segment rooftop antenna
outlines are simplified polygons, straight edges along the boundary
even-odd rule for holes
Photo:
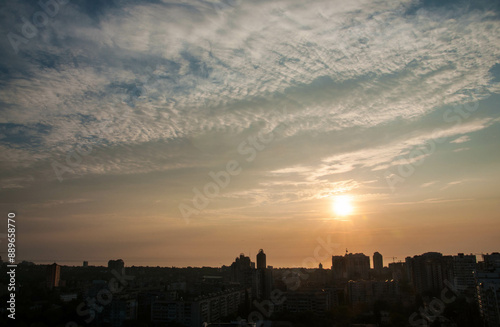
[[[348,253],[348,249],[346,247],[346,256]]]

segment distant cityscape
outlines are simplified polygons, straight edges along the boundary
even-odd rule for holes
[[[27,326],[37,321],[37,326],[239,326],[481,326],[491,327],[500,326],[500,253],[483,254],[480,259],[473,254],[444,255],[437,252],[429,252],[384,265],[384,256],[376,251],[371,258],[363,253],[348,253],[332,256],[331,267],[327,268],[320,263],[317,268],[275,268],[267,263],[265,251],[260,249],[254,261],[241,252],[230,266],[192,268],[127,266],[122,259],[109,260],[107,267],[90,265],[86,260],[79,267],[56,264],[42,265],[24,261],[18,265],[19,296],[18,301],[19,321]],[[8,280],[4,275],[1,290],[7,289]]]
[[[500,0],[147,0],[0,0],[0,208],[3,216],[0,238],[0,327],[500,327]]]

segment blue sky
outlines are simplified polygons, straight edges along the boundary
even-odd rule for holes
[[[495,1],[224,1],[185,1],[60,1],[43,8],[36,1],[4,2],[0,11],[0,90],[1,208],[19,212],[20,256],[32,261],[101,262],[122,256],[126,263],[188,266],[228,264],[239,252],[252,253],[263,247],[273,265],[300,265],[313,253],[319,238],[333,240],[340,255],[347,247],[354,252],[380,252],[386,257],[413,255],[428,251],[481,253],[498,250],[499,214],[500,64],[500,4]],[[334,196],[350,194],[355,209],[350,217],[337,218],[330,208]],[[213,175],[225,170],[230,179],[213,189]],[[196,204],[197,190],[205,199]],[[329,266],[326,256],[318,260]],[[234,174],[227,173],[230,164]]]

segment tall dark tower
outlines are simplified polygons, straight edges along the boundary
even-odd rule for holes
[[[266,255],[262,249],[260,249],[256,257],[257,261],[257,268],[255,272],[255,294],[256,298],[260,300],[265,299],[270,299],[271,290],[273,289],[273,280],[272,269],[267,269],[266,259]]]
[[[373,263],[374,269],[377,274],[381,274],[383,269],[383,257],[379,252],[375,252],[373,255]]]
[[[267,267],[266,264],[266,255],[263,250],[264,249],[260,249],[259,252],[256,257],[257,261],[257,269],[264,269]]]

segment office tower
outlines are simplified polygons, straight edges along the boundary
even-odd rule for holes
[[[263,250],[264,249],[260,249],[256,257],[257,263],[257,269],[264,269],[267,267],[266,264],[266,255]]]
[[[444,256],[440,253],[434,252],[429,252],[421,255],[417,255],[412,258],[407,256],[406,263],[409,279],[417,292],[421,294],[428,291],[435,292],[441,292],[445,285],[445,281],[452,283],[454,279],[453,270],[453,260],[452,256]]]
[[[83,267],[88,267],[88,261],[83,261]]]
[[[60,266],[55,263],[52,264],[47,267],[46,276],[46,280],[47,286],[49,289],[53,289],[55,287],[59,287],[60,279]]]
[[[373,255],[373,266],[375,273],[379,275],[382,273],[383,269],[383,257],[379,252],[375,252]]]
[[[474,272],[476,268],[476,256],[471,254],[472,255],[464,255],[463,253],[459,253],[457,256],[453,256],[453,270],[454,278],[453,283],[458,291],[463,292],[467,290],[472,293],[475,291],[475,283]]]

